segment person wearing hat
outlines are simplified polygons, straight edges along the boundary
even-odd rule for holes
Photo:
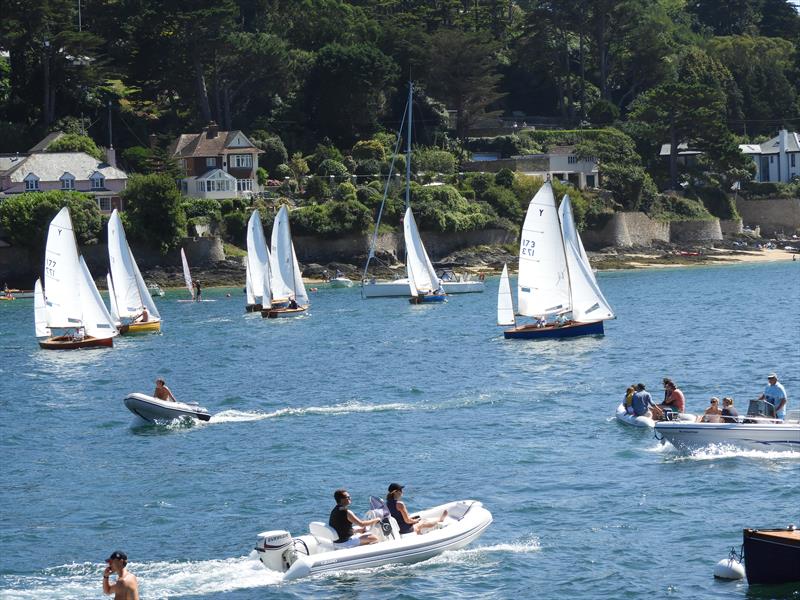
[[[388,492],[386,498],[386,505],[392,517],[396,520],[400,534],[414,533],[421,534],[424,529],[433,528],[447,517],[447,510],[444,511],[438,520],[423,520],[418,516],[411,517],[409,514],[405,505],[400,499],[403,493],[404,486],[397,483],[391,483],[388,488]]]
[[[786,411],[786,407],[788,399],[783,385],[779,383],[776,373],[770,373],[768,376],[768,384],[758,400],[765,400],[774,406],[776,418],[781,420],[785,419]]]
[[[103,575],[103,593],[111,595],[113,592],[115,600],[139,600],[138,587],[138,581],[136,577],[127,570],[127,555],[121,551],[114,551],[106,561],[108,565],[105,569]],[[114,572],[116,575],[116,581],[111,585],[109,578]]]
[[[334,541],[335,549],[342,549],[356,547],[360,545],[372,544],[379,541],[377,535],[365,533],[366,528],[379,522],[380,518],[361,520],[348,508],[351,503],[350,493],[345,489],[337,489],[334,493],[334,498],[337,504],[331,512],[329,519],[329,525],[338,533],[338,539]],[[356,525],[360,528],[357,532],[352,525]],[[356,537],[356,533],[363,534]]]

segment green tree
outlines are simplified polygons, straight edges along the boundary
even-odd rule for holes
[[[45,151],[50,153],[65,152],[83,152],[92,156],[98,160],[104,160],[103,153],[91,138],[87,136],[75,134],[65,134],[48,145]]]
[[[162,174],[135,175],[130,178],[127,186],[122,195],[125,203],[128,220],[131,226],[130,237],[142,241],[164,253],[178,246],[181,238],[185,237],[187,220],[182,205],[182,197],[175,185],[174,179]]]

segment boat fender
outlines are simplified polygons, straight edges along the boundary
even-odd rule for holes
[[[713,574],[715,578],[729,580],[739,580],[745,578],[745,567],[744,567],[741,554],[732,548],[728,557],[719,561],[714,567]]]

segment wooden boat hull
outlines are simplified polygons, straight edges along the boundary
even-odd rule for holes
[[[307,311],[308,307],[299,307],[295,308],[281,307],[277,308],[273,307],[273,308],[260,310],[263,318],[279,318],[299,316]]]
[[[537,327],[531,324],[520,326],[504,331],[504,337],[507,339],[551,339],[573,337],[589,335],[604,335],[604,329],[603,321],[585,323],[572,323],[561,326],[555,326]]]
[[[412,304],[421,304],[438,303],[447,302],[447,298],[446,295],[434,294],[421,294],[416,296],[412,296],[408,301]]]
[[[246,312],[261,312],[263,309],[263,305],[259,303],[255,304],[246,305],[245,308]]]
[[[57,336],[38,341],[41,349],[56,350],[69,350],[99,347],[113,347],[113,338],[96,338],[88,336],[81,340],[75,340],[68,336]]]
[[[747,578],[749,584],[776,584],[800,582],[800,530],[796,529],[765,530],[749,529],[743,529],[743,539],[745,570]]]
[[[119,327],[120,333],[129,334],[136,334],[160,332],[160,328],[161,324],[160,321],[150,321],[146,322],[133,323]]]

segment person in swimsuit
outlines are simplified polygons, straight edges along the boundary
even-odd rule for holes
[[[722,411],[719,405],[719,399],[713,396],[710,400],[710,406],[706,410],[703,415],[697,418],[697,422],[716,423],[721,422]]]
[[[663,381],[664,383],[665,397],[663,402],[658,407],[665,414],[670,411],[676,413],[681,413],[685,412],[685,398],[683,392],[677,388],[676,384],[671,380],[666,377]]]
[[[350,493],[345,489],[338,489],[333,493],[336,504],[329,517],[329,525],[337,532],[338,538],[334,542],[335,549],[343,549],[356,547],[362,545],[373,544],[379,541],[377,535],[366,533],[366,528],[380,522],[380,518],[361,520],[348,508],[351,503]],[[357,525],[359,529],[355,530],[353,525]],[[356,533],[362,534],[356,537]]]
[[[409,514],[405,505],[400,499],[403,493],[404,486],[397,483],[391,483],[388,488],[388,492],[386,498],[386,505],[391,515],[397,521],[400,534],[412,533],[421,534],[426,529],[434,528],[447,517],[447,510],[444,511],[438,520],[422,520],[420,516],[411,517]]]
[[[105,569],[103,575],[103,593],[109,595],[114,593],[115,600],[139,600],[138,587],[138,581],[136,577],[127,570],[127,555],[121,551],[114,551],[106,561],[108,565]],[[110,576],[116,573],[116,580],[112,585],[110,582]]]
[[[177,402],[177,400],[174,396],[169,388],[165,384],[165,380],[162,378],[157,378],[156,381],[156,387],[153,396],[158,399],[165,401],[170,401]]]

